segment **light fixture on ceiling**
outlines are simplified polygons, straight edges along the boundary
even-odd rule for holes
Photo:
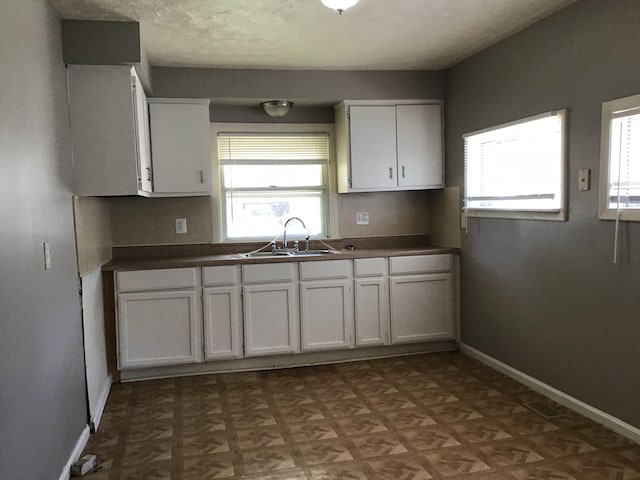
[[[281,117],[285,116],[293,105],[293,102],[285,100],[272,100],[270,101],[265,101],[260,104],[264,110],[266,114],[272,117]]]
[[[327,7],[336,11],[341,15],[346,10],[354,6],[360,0],[321,0],[323,4]]]

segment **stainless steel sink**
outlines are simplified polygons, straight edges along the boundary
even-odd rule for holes
[[[239,254],[240,257],[247,258],[270,258],[287,257],[310,256],[320,256],[329,255],[340,254],[340,252],[331,250],[310,250],[306,251],[278,251],[274,252],[268,251],[263,252],[247,253],[243,253]]]

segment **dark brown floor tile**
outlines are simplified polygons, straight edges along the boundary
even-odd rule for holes
[[[640,465],[633,465],[621,461],[613,455],[607,452],[599,452],[579,456],[574,458],[568,459],[566,463],[576,472],[575,476],[580,480],[636,480],[640,479]]]
[[[166,439],[172,437],[174,426],[172,420],[168,421],[163,421],[142,423],[132,424],[128,434],[125,439],[127,443],[144,442],[152,440],[157,440]]]
[[[279,471],[268,473],[261,473],[254,475],[245,476],[239,477],[243,480],[306,480],[307,477],[302,469],[292,469],[290,470]]]
[[[151,441],[140,443],[129,444],[126,446],[124,456],[122,460],[123,465],[132,465],[147,464],[160,461],[169,460],[172,458],[172,445],[170,440],[161,440],[159,441]]]
[[[127,467],[122,470],[119,477],[119,480],[171,480],[172,472],[172,468],[170,462],[158,462],[158,465],[151,464],[132,467]]]
[[[272,393],[290,393],[303,391],[309,388],[305,382],[304,378],[300,377],[301,378],[286,378],[270,379],[265,381],[265,384],[268,390]]]
[[[382,376],[378,371],[372,370],[357,371],[346,373],[345,375],[351,383],[355,385],[373,382],[382,381],[386,381],[385,377]]]
[[[328,464],[309,468],[309,480],[367,480],[370,478],[367,474],[368,470],[364,464],[355,462],[342,462],[334,464]]]
[[[460,448],[456,449],[449,449],[442,451],[430,453],[426,453],[424,456],[432,467],[441,475],[445,477],[449,477],[459,475],[461,476],[490,470],[491,467],[485,463],[478,453],[473,450],[465,448]]]
[[[182,402],[182,416],[206,415],[221,414],[222,412],[222,406],[219,399],[209,399],[205,400],[197,399],[187,399]]]
[[[433,426],[431,427],[424,427],[419,429],[407,430],[400,432],[401,436],[405,438],[409,446],[416,451],[424,451],[440,449],[459,446],[462,444],[454,437],[449,429],[443,426]]]
[[[261,385],[257,383],[233,383],[225,385],[224,389],[224,393],[229,396],[259,395],[265,393]]]
[[[394,433],[388,432],[389,433],[374,434],[358,437],[353,437],[352,440],[362,458],[367,458],[394,455],[403,454],[409,451]]]
[[[423,374],[418,370],[409,366],[388,366],[382,368],[382,372],[384,376],[393,380],[401,378],[415,378]]]
[[[289,450],[283,447],[271,447],[241,453],[243,474],[248,475],[266,472],[272,472],[282,470],[290,470],[297,467]]]
[[[463,442],[475,444],[476,443],[493,442],[512,438],[512,435],[505,430],[502,425],[493,419],[482,419],[473,421],[451,425],[456,434]]]
[[[479,400],[474,402],[475,408],[485,416],[490,416],[495,417],[499,416],[512,415],[518,413],[527,411],[527,409],[511,397],[505,396],[499,396],[497,397],[491,397]]]
[[[238,383],[253,382],[257,382],[260,378],[258,372],[235,372],[231,373],[226,373],[215,375],[216,383],[233,384]]]
[[[573,475],[575,474],[565,463],[553,463],[549,464],[533,465],[510,471],[508,472],[518,480],[581,480]]]
[[[328,402],[340,400],[340,401],[353,399],[358,397],[358,393],[349,385],[344,384],[332,387],[321,386],[313,389],[313,394],[318,400]]]
[[[498,390],[483,382],[477,382],[473,383],[464,383],[448,387],[448,390],[455,396],[464,400],[474,400],[484,398],[494,397],[502,395]]]
[[[317,421],[292,424],[288,424],[286,427],[290,434],[292,439],[296,444],[311,441],[328,440],[339,437],[338,435],[330,422],[326,420],[320,420],[322,421]]]
[[[430,389],[423,389],[410,392],[411,394],[417,401],[426,406],[440,405],[459,401],[460,399],[447,390],[440,388],[432,388]]]
[[[422,463],[420,458],[416,457],[395,456],[387,459],[372,460],[367,463],[376,474],[376,478],[380,480],[428,480],[434,477],[427,471]]]
[[[402,409],[418,407],[414,400],[409,394],[388,394],[390,395],[385,395],[373,397],[367,397],[367,401],[372,408],[379,412],[396,411]]]
[[[487,463],[494,467],[502,467],[526,464],[543,461],[546,458],[526,443],[520,440],[510,440],[477,447],[483,453]]]
[[[439,387],[439,384],[437,383],[431,378],[427,376],[422,375],[417,377],[398,378],[394,380],[394,383],[399,386],[402,390],[410,392],[421,390],[426,390]]]
[[[229,396],[227,399],[227,403],[228,411],[233,412],[238,412],[246,410],[260,410],[269,409],[270,406],[268,397],[265,395],[243,395],[241,396]]]
[[[381,419],[376,415],[359,415],[357,416],[340,418],[336,420],[339,427],[342,433],[347,436],[361,435],[365,434],[378,433],[388,431],[388,429]]]
[[[183,431],[184,435],[193,435],[220,431],[226,429],[226,424],[224,419],[225,418],[219,415],[211,415],[204,417],[192,417],[184,418],[183,423]]]
[[[253,411],[251,410],[233,413],[229,416],[232,420],[234,428],[240,429],[245,428],[251,428],[271,426],[276,424],[276,420],[272,412],[268,410],[257,410]]]
[[[306,405],[314,403],[314,399],[309,392],[285,392],[283,393],[277,393],[273,394],[272,399],[276,406],[281,407],[289,407],[293,406]]]
[[[436,424],[436,422],[429,413],[420,408],[416,408],[414,409],[405,409],[394,412],[386,412],[384,416],[392,427],[397,430],[408,429],[432,425]]]
[[[496,420],[504,425],[507,430],[517,435],[531,435],[558,430],[557,426],[551,423],[538,414],[530,411],[527,411],[516,414],[502,417]]]
[[[429,410],[432,414],[433,418],[439,423],[450,423],[474,420],[484,417],[481,413],[468,404],[463,402],[453,402],[440,405],[429,406]]]
[[[322,374],[315,376],[309,376],[304,378],[305,384],[313,389],[319,389],[323,390],[325,389],[338,387],[342,385],[345,385],[345,381],[336,373],[329,373],[327,374]]]
[[[375,382],[370,384],[361,384],[356,387],[359,393],[363,396],[368,398],[369,397],[380,396],[392,394],[397,394],[399,391],[394,385],[386,382]]]
[[[329,413],[333,417],[341,417],[357,415],[370,414],[371,410],[367,407],[362,399],[351,399],[337,402],[328,402],[324,404]]]
[[[528,440],[540,448],[540,451],[545,453],[550,456],[555,457],[562,457],[572,455],[577,455],[595,451],[597,449],[588,443],[573,431],[555,431],[538,435],[527,437]]]
[[[181,480],[214,480],[234,477],[235,473],[231,455],[229,454],[218,454],[199,457],[186,458],[183,465],[183,475]]]
[[[600,425],[592,425],[575,430],[579,433],[592,445],[607,449],[634,445],[631,441],[624,437]]]
[[[145,422],[167,420],[174,418],[174,405],[172,404],[154,405],[140,405],[134,408],[131,420],[133,422]]]
[[[305,465],[311,466],[323,464],[331,464],[341,462],[349,461],[353,460],[353,456],[345,444],[340,440],[331,440],[329,441],[315,442],[298,445],[298,447]]]
[[[278,408],[280,415],[285,423],[296,423],[314,421],[325,419],[325,416],[322,410],[315,404],[309,404],[307,405],[302,405],[290,407],[284,407]]]
[[[223,385],[199,385],[195,384],[183,387],[182,393],[184,397],[182,398],[195,400],[196,399],[206,400],[211,399],[216,399],[220,397],[220,391],[224,390],[225,386]]]
[[[239,448],[243,450],[266,447],[280,446],[285,444],[283,434],[279,427],[274,426],[272,427],[258,428],[254,429],[238,430],[237,432],[237,440]]]
[[[227,438],[226,433],[222,432],[220,433],[210,433],[194,436],[186,436],[182,438],[183,454],[185,457],[200,456],[221,453],[229,451],[229,444]]]

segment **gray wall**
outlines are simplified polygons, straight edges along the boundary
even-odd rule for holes
[[[58,478],[87,420],[82,342],[82,331],[72,213],[71,166],[65,71],[62,56],[60,24],[58,17],[45,0],[25,0],[18,2],[0,1],[0,155],[0,384],[0,478],[46,480]],[[53,268],[45,273],[43,267],[43,241],[51,241]]]
[[[569,222],[561,222],[485,219],[470,219],[469,234],[462,239],[462,338],[465,343],[640,428],[640,302],[638,294],[640,283],[640,223],[625,224],[622,229],[623,245],[621,265],[612,265],[613,223],[597,220],[601,102],[640,92],[640,2],[633,0],[583,0],[455,66],[449,71],[446,110],[447,185],[463,185],[463,133],[553,109],[569,108],[568,171],[569,175]],[[577,192],[577,169],[592,168],[593,183],[591,192]]]

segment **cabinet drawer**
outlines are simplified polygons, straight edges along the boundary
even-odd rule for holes
[[[325,279],[349,278],[349,260],[332,260],[330,261],[302,262],[300,264],[300,280]]]
[[[179,268],[177,269],[149,270],[117,272],[117,287],[119,292],[182,288],[192,288],[198,286],[199,268]]]
[[[385,258],[366,258],[364,259],[354,259],[354,276],[358,277],[379,276],[384,275],[386,269],[385,266]]]
[[[420,255],[412,256],[390,257],[390,275],[421,273],[438,272],[450,271],[452,268],[452,254],[435,254],[433,255]]]
[[[245,265],[242,266],[242,279],[243,283],[257,283],[280,282],[289,282],[295,279],[294,269],[295,265],[291,263],[281,263],[277,264],[267,264]]]
[[[239,268],[235,266],[231,265],[229,266],[223,266],[203,267],[203,286],[209,286],[232,285],[239,283]]]

